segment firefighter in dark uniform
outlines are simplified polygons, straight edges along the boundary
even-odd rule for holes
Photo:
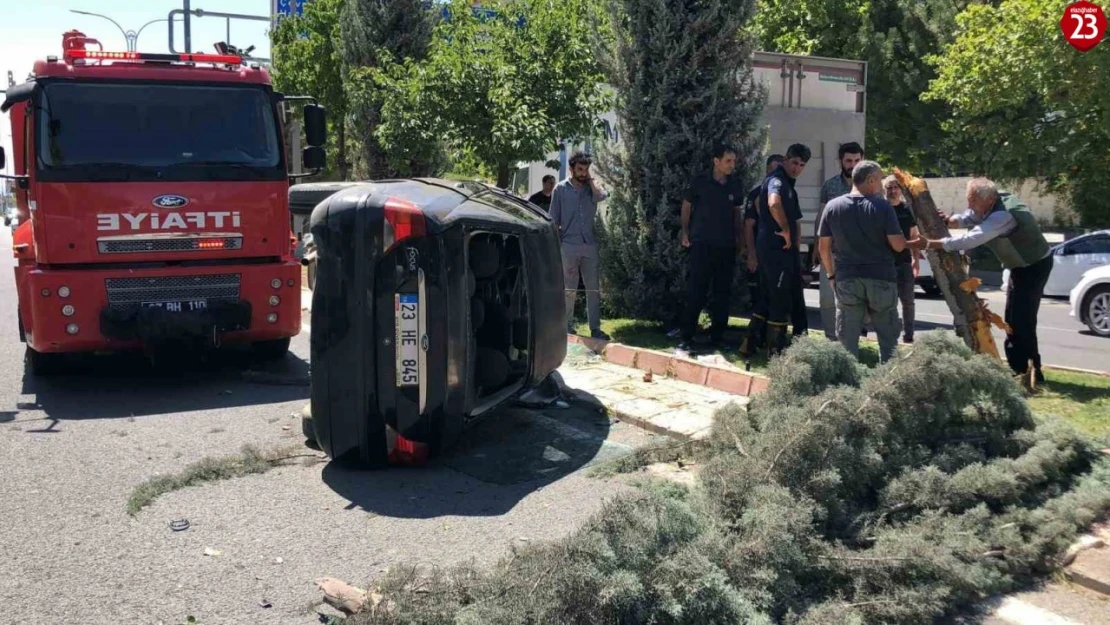
[[[747,196],[744,209],[744,237],[746,256],[746,275],[752,307],[751,322],[759,321],[759,335],[746,337],[740,350],[742,354],[750,355],[756,346],[762,344],[765,339],[765,331],[768,312],[768,304],[761,277],[756,246],[756,231],[759,218],[759,207],[758,203],[765,178],[750,190]],[[774,154],[767,158],[765,174],[769,175],[783,163],[784,157],[780,154]]]
[[[767,299],[768,313],[766,323],[754,318],[749,328],[749,338],[746,355],[753,353],[759,344],[752,339],[766,331],[767,343],[772,353],[780,352],[786,344],[786,330],[793,318],[795,335],[805,333],[804,324],[799,321],[799,310],[804,314],[805,307],[801,283],[801,271],[798,242],[799,225],[802,215],[794,186],[811,156],[811,150],[801,143],[789,146],[784,162],[767,177],[760,191],[756,247],[759,266]]]

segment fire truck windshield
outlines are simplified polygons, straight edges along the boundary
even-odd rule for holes
[[[281,179],[286,175],[274,108],[267,91],[255,87],[146,83],[58,82],[45,85],[36,112],[39,180],[47,181],[240,180]]]

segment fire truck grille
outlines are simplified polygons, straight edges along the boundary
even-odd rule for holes
[[[204,239],[151,239],[98,241],[98,249],[100,253],[140,253],[188,251],[242,250],[242,237],[228,237],[226,238]]]
[[[229,300],[239,300],[241,277],[238,273],[215,275],[154,277],[146,278],[109,278],[105,280],[109,303],[112,307],[128,307],[154,302],[167,302]]]

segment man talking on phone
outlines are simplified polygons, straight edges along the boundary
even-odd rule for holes
[[[598,246],[594,230],[598,203],[606,199],[608,194],[591,175],[592,158],[584,152],[576,152],[569,160],[570,176],[556,186],[551,196],[550,217],[559,228],[562,245],[563,270],[568,333],[575,334],[574,321],[574,310],[580,277],[586,290],[587,314],[592,338],[606,340],[611,338],[600,329],[599,259]]]

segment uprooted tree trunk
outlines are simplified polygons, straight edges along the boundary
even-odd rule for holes
[[[991,330],[993,324],[1008,332],[1008,328],[1000,317],[989,310],[985,301],[977,296],[976,291],[981,281],[970,277],[967,263],[959,253],[940,250],[928,250],[926,254],[936,281],[953,315],[956,330],[970,348],[977,352],[1000,358]],[[908,198],[922,236],[932,240],[941,239],[949,236],[948,226],[941,218],[925,181],[896,168],[894,173]]]

